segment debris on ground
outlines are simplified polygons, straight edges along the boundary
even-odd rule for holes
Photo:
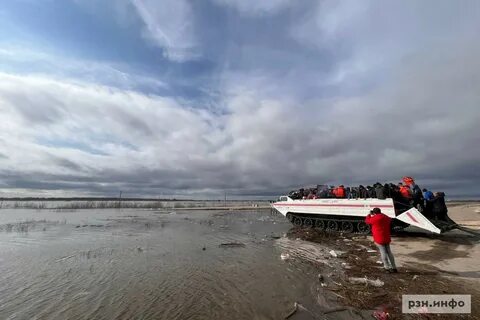
[[[344,262],[341,264],[343,268],[347,269],[351,269],[352,267],[347,263]]]
[[[338,258],[338,254],[333,250],[329,251],[329,252],[331,256],[336,258],[337,256]]]
[[[277,240],[283,250],[298,259],[312,264],[317,267],[321,273],[318,277],[318,287],[326,293],[336,297],[337,304],[342,305],[352,313],[368,311],[368,318],[377,315],[376,319],[388,320],[403,319],[401,311],[402,294],[432,294],[432,292],[446,294],[472,294],[475,289],[466,282],[458,279],[453,280],[442,276],[445,272],[430,265],[414,263],[401,265],[397,274],[384,273],[381,263],[377,263],[379,255],[373,242],[365,236],[353,236],[336,234],[312,229],[294,228],[289,231],[286,238]],[[472,315],[479,312],[480,300],[480,295],[472,295]],[[436,315],[435,319],[452,319],[447,315]],[[408,319],[425,319],[418,315],[410,315]],[[337,241],[344,238],[352,239],[352,243],[343,240]],[[330,252],[335,252],[338,257],[334,259]],[[470,319],[480,319],[479,317],[466,317]],[[287,239],[301,240],[288,242]],[[329,278],[324,280],[322,274]],[[325,259],[319,262],[319,257]],[[373,315],[374,310],[378,311]],[[348,279],[353,279],[353,283]]]
[[[353,284],[361,284],[372,285],[376,287],[380,287],[384,286],[384,282],[379,279],[374,280],[368,279],[366,276],[363,278],[352,277],[348,278],[349,282]]]
[[[390,314],[384,311],[375,311],[372,316],[377,320],[386,320],[390,318]]]
[[[287,253],[282,253],[280,256],[281,260],[285,260],[283,261],[290,259],[290,255]]]
[[[292,311],[291,311],[286,315],[285,319],[288,319],[296,313],[298,309],[298,303],[296,302],[294,302],[294,305]]]
[[[318,317],[313,313],[298,302],[294,302],[294,305],[292,311],[289,312],[285,317],[286,320],[292,318],[296,313],[301,312],[309,315],[309,319],[318,319]]]
[[[221,247],[243,247],[247,246],[243,243],[239,242],[231,242],[227,243],[222,243],[218,246]]]

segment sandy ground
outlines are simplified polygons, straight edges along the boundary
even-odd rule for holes
[[[399,265],[410,265],[416,263],[426,263],[442,271],[455,273],[456,277],[460,277],[472,283],[480,284],[480,243],[477,239],[462,231],[457,230],[453,230],[444,234],[438,236],[429,234],[411,232],[393,239],[392,249],[398,261]],[[449,216],[456,222],[480,233],[480,203],[473,203],[453,205],[449,206]]]

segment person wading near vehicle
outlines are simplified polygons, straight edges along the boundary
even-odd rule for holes
[[[379,249],[384,267],[388,273],[394,273],[398,272],[395,264],[394,257],[392,253],[390,248],[391,238],[390,234],[391,232],[391,218],[382,213],[379,208],[374,208],[366,218],[365,221],[367,224],[371,225],[373,239],[375,243]]]

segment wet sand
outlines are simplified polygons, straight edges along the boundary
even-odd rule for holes
[[[403,293],[469,292],[478,301],[479,261],[479,240],[470,235],[457,231],[437,236],[410,230],[393,237],[393,250],[401,271],[399,275],[383,274],[369,237],[320,233],[305,229],[294,229],[282,215],[272,215],[270,210],[242,211],[108,209],[88,210],[52,210],[0,209],[0,319],[283,319],[291,313],[290,319],[369,319],[374,309],[384,309],[400,320],[398,297]],[[450,217],[458,222],[478,220],[477,208],[460,206],[451,207]],[[350,276],[382,280],[386,284],[381,288],[347,283]],[[300,304],[293,313],[295,302]]]

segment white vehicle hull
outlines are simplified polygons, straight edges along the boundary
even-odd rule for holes
[[[377,207],[381,209],[383,213],[392,218],[395,218],[395,210],[393,200],[389,199],[382,200],[378,199],[323,199],[301,200],[293,200],[287,196],[285,201],[279,201],[272,204],[273,207],[285,216],[288,213],[299,213],[319,215],[349,216],[364,217],[374,208]]]
[[[377,207],[381,209],[382,213],[394,219],[393,223],[399,225],[412,225],[434,233],[441,233],[441,230],[419,212],[415,207],[401,213],[397,212],[392,198],[384,199],[377,199],[373,198],[363,199],[314,199],[294,200],[284,195],[280,200],[271,204],[273,208],[278,211],[296,225],[301,225],[305,222],[309,225],[329,229],[341,230],[349,232],[360,231],[358,232],[365,233],[369,232],[368,228],[363,221],[373,208]]]

